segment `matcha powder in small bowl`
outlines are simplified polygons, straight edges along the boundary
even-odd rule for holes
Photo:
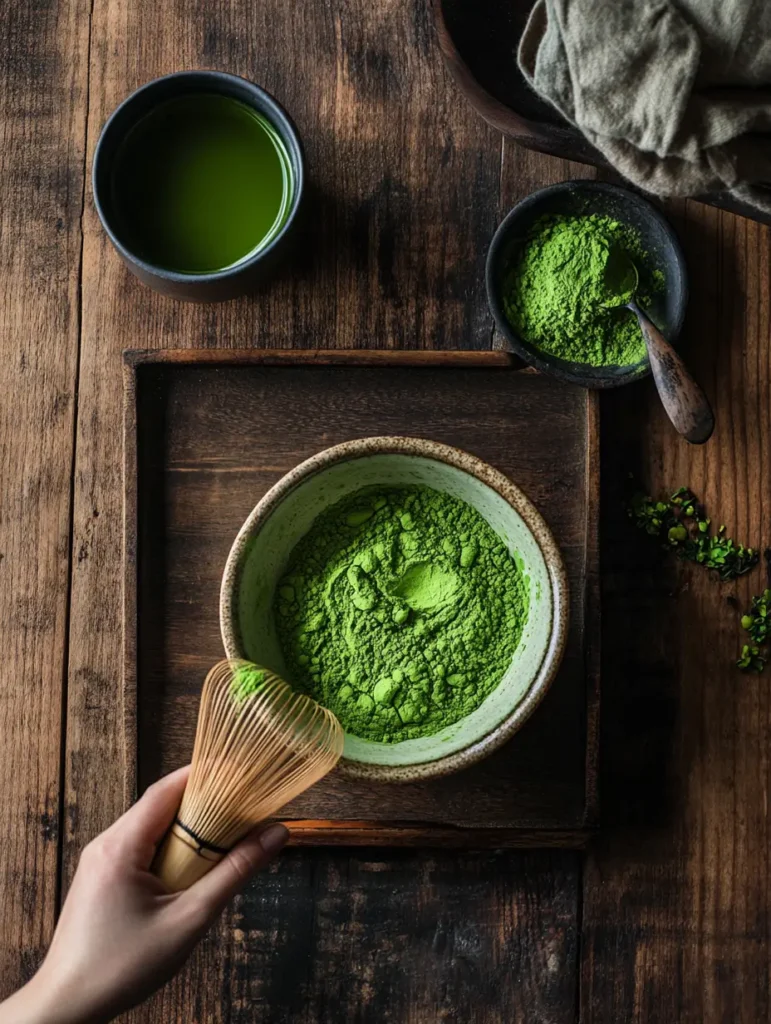
[[[623,366],[641,362],[646,356],[645,344],[636,318],[632,312],[618,305],[606,287],[606,270],[615,250],[628,253],[641,275],[639,296],[642,305],[649,305],[651,293],[663,287],[663,276],[660,271],[651,271],[637,231],[610,217],[593,214],[586,216],[549,215],[536,223],[517,259],[512,264],[503,282],[503,306],[512,325],[523,338],[543,351],[566,361],[601,366]]]
[[[370,488],[350,495],[320,514],[294,549],[276,594],[274,608],[279,638],[291,682],[334,712],[347,732],[368,740],[389,744],[431,735],[472,713],[499,684],[520,641],[528,612],[528,585],[504,543],[476,510],[461,500],[423,486],[392,488]]]
[[[618,288],[623,280],[632,285],[635,299],[671,344],[676,341],[684,321],[688,290],[685,257],[673,228],[658,209],[638,193],[618,185],[591,181],[567,181],[541,189],[520,200],[499,224],[489,248],[486,263],[486,287],[488,303],[497,328],[512,352],[540,371],[589,389],[613,388],[639,380],[651,372],[644,339],[634,313],[622,305],[632,297],[630,288]],[[620,268],[630,269],[630,262],[637,271],[637,287],[634,291],[634,274],[620,275]]]

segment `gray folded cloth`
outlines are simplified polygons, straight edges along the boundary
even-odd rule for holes
[[[519,45],[519,67],[534,90],[578,128],[619,172],[643,189],[664,196],[688,196],[723,190],[765,211],[771,211],[771,2],[767,0],[537,0]]]

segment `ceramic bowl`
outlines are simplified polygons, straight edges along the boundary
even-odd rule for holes
[[[608,216],[637,230],[652,269],[660,270],[664,278],[664,287],[652,300],[646,311],[668,340],[674,343],[683,325],[688,293],[685,259],[675,232],[662,214],[649,202],[633,191],[616,185],[587,181],[568,181],[542,189],[526,197],[512,209],[497,229],[489,249],[486,267],[486,283],[489,306],[497,326],[513,350],[526,362],[540,370],[584,387],[595,389],[616,387],[643,378],[651,372],[647,357],[632,366],[600,367],[567,361],[544,352],[517,334],[508,319],[502,302],[503,280],[510,265],[534,224],[543,216],[558,214],[571,215],[599,214]]]
[[[341,770],[350,776],[383,781],[408,781],[448,774],[482,759],[510,738],[539,704],[555,675],[564,650],[568,617],[567,578],[560,553],[544,520],[522,492],[504,475],[470,454],[432,441],[394,437],[375,437],[347,442],[319,453],[291,470],[257,504],[238,534],[227,561],[221,589],[220,618],[224,647],[229,658],[247,658],[285,676],[285,667],[278,641],[272,610],[274,594],[293,548],[321,512],[347,495],[365,487],[423,485],[445,492],[472,505],[516,554],[528,583],[530,610],[521,641],[500,684],[473,713],[433,735],[392,744],[375,743],[346,733]]]
[[[255,84],[240,77],[220,71],[196,70],[178,72],[155,79],[143,85],[122,102],[105,123],[95,149],[92,182],[95,206],[105,231],[125,264],[143,283],[167,296],[191,302],[224,301],[249,292],[273,272],[279,259],[285,255],[290,235],[299,213],[304,187],[304,160],[300,137],[288,114],[272,96]],[[184,96],[210,94],[229,96],[251,108],[270,122],[283,143],[291,169],[291,194],[288,213],[282,227],[269,242],[230,266],[218,270],[198,273],[182,273],[150,263],[133,252],[121,236],[112,195],[112,171],[121,145],[132,128],[147,114],[166,101]]]

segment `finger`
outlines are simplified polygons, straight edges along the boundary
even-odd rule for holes
[[[143,851],[157,844],[170,826],[180,805],[190,771],[189,764],[177,770],[159,780],[148,788],[143,795],[108,831],[115,838],[119,837],[129,843],[134,849]]]
[[[283,824],[275,823],[261,830],[254,830],[242,840],[207,874],[197,882],[180,898],[184,901],[194,901],[203,907],[208,921],[215,917],[235,894],[259,871],[268,865],[285,845],[290,833]]]

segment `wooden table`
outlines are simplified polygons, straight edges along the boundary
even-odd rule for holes
[[[75,0],[33,4],[10,0],[0,10],[2,358],[0,362],[0,608],[5,654],[0,687],[0,996],[25,980],[40,961],[81,848],[121,810],[122,757],[119,688],[121,636],[121,353],[124,348],[199,346],[487,348],[496,342],[482,287],[485,248],[499,219],[517,198],[539,186],[592,170],[519,150],[475,118],[452,86],[436,49],[424,0],[282,2],[277,0],[164,3]],[[706,449],[692,449],[672,435],[648,383],[604,396],[602,832],[587,856],[571,853],[291,850],[229,914],[183,975],[136,1018],[157,1021],[394,1022],[724,1022],[753,1024],[769,1018],[769,676],[743,677],[732,667],[741,638],[729,595],[745,604],[762,577],[717,587],[703,572],[661,562],[644,538],[633,536],[620,508],[621,482],[633,468],[656,490],[690,483],[738,538],[769,544],[768,466],[771,447],[769,229],[694,203],[669,205],[689,257],[693,293],[684,348],[715,404],[719,430]],[[200,66],[229,69],[260,82],[288,106],[306,142],[316,200],[303,251],[291,270],[254,298],[216,307],[182,306],[146,291],[123,269],[99,228],[87,179],[94,145],[107,114],[132,88],[160,73]]]

